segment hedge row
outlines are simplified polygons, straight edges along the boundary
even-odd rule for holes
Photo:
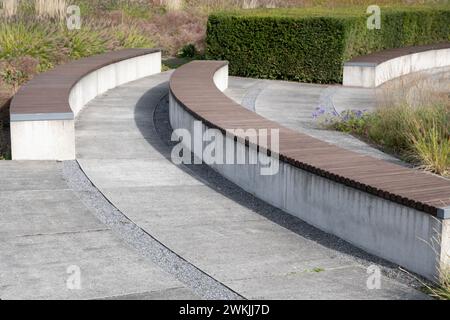
[[[295,9],[288,10],[251,10],[243,12],[219,13],[210,15],[207,28],[206,55],[207,59],[226,60],[230,61],[230,74],[238,76],[322,83],[342,83],[342,69],[343,63],[353,57],[385,49],[413,45],[436,43],[450,40],[450,7],[429,7],[411,8],[387,7],[381,8],[381,29],[368,30],[366,8],[360,8],[342,11],[316,11]]]

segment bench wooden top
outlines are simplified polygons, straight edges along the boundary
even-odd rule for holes
[[[304,170],[391,201],[437,216],[446,208],[450,207],[450,180],[425,172],[404,167],[368,156],[347,150],[287,128],[246,109],[223,94],[215,85],[213,81],[213,76],[215,72],[228,63],[221,61],[195,61],[176,69],[170,81],[170,89],[172,94],[179,103],[187,111],[210,127],[218,129],[225,132],[231,129],[263,129],[278,128],[280,137],[280,160]],[[246,139],[249,144],[247,137],[236,137],[240,139]]]
[[[365,65],[370,66],[375,66],[389,60],[403,56],[411,54],[423,52],[433,50],[446,49],[450,48],[450,42],[446,42],[442,43],[429,45],[413,46],[390,49],[375,52],[371,54],[359,56],[352,59],[345,63],[346,66],[356,65],[357,66]]]
[[[61,115],[65,114],[70,115],[72,111],[69,104],[69,96],[72,88],[81,78],[90,73],[107,65],[128,59],[160,51],[157,49],[126,49],[124,50],[116,51],[77,60],[59,66],[47,72],[37,75],[31,80],[22,86],[14,97],[11,103],[10,113],[12,118],[16,115],[50,114]]]

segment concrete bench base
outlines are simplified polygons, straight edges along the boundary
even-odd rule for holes
[[[439,271],[450,266],[450,222],[425,213],[344,185],[295,167],[288,163],[280,161],[280,169],[277,175],[265,176],[260,174],[261,165],[211,165],[212,168],[251,194],[301,219],[322,230],[333,234],[373,254],[400,265],[431,280],[435,280],[439,275]],[[181,104],[171,91],[170,96],[170,121],[173,129],[188,129],[194,137],[194,122],[200,121]],[[226,87],[228,74],[225,67],[217,71],[213,80],[222,92]],[[258,157],[257,151],[251,147],[247,147],[249,157]],[[209,128],[203,123],[203,132]],[[191,145],[186,145],[190,150],[194,150]],[[235,145],[242,142],[232,140]],[[231,139],[223,135],[223,139]]]
[[[392,79],[416,72],[434,68],[450,66],[450,48],[442,48],[444,49],[431,50],[408,54],[392,58],[382,62],[356,61],[351,61],[344,64],[343,86],[353,86],[370,88],[374,88]]]

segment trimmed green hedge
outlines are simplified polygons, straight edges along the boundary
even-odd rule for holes
[[[342,83],[342,69],[343,63],[353,57],[385,49],[413,45],[435,43],[450,40],[450,7],[432,7],[387,7],[381,8],[382,25],[380,30],[369,30],[366,26],[367,19],[366,8],[355,8],[338,10],[312,9],[294,9],[250,10],[213,14],[208,17],[206,59],[225,60],[230,61],[230,74],[238,76],[323,83]]]

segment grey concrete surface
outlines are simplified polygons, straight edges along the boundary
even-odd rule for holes
[[[117,90],[113,90],[91,102],[80,115],[76,124],[78,161],[84,172],[113,205],[134,223],[188,262],[245,298],[326,299],[425,299],[425,295],[415,289],[418,284],[400,271],[396,267],[365,253],[337,238],[322,232],[291,216],[251,196],[204,165],[176,166],[169,159],[171,147],[170,139],[171,129],[168,123],[167,84],[169,74],[165,73],[125,85]],[[367,267],[373,264],[379,264],[383,270],[381,290],[367,290]],[[107,120],[98,110],[106,105],[112,103],[116,118]],[[140,157],[136,152],[133,159],[125,158],[126,150],[133,150],[135,145],[139,153],[149,153]],[[110,132],[113,142],[118,148],[111,148],[105,140]],[[235,93],[242,96],[244,90]],[[133,116],[136,122],[129,121]],[[104,131],[97,130],[100,125]]]
[[[34,162],[0,161],[0,260],[0,299],[116,299],[138,296],[143,299],[187,299],[198,298],[193,291],[128,246],[108,227],[96,218],[93,213],[78,197],[77,193],[67,185],[63,172],[63,163],[55,162]],[[81,290],[68,290],[66,283],[70,276],[66,269],[71,266],[79,266],[81,273]]]

